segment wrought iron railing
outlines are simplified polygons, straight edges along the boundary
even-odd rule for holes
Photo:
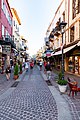
[[[10,37],[9,35],[3,35],[2,37],[2,41],[3,40],[6,42],[10,42],[12,46],[13,45],[16,49],[16,44],[14,42],[14,36]]]

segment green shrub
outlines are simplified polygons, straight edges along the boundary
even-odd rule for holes
[[[60,85],[66,85],[67,84],[67,80],[62,80],[62,73],[60,72],[58,76],[58,81],[56,82]]]
[[[56,82],[60,85],[67,85],[67,80],[60,80],[60,79]]]
[[[60,72],[58,76],[60,81],[62,78],[62,73]]]
[[[14,68],[14,75],[18,75],[18,64],[16,64]]]

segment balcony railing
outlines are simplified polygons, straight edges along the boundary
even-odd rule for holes
[[[6,43],[10,43],[12,47],[16,48],[16,44],[14,42],[14,37],[13,36],[11,37],[8,35],[3,35],[1,39],[2,40],[6,42]]]
[[[54,28],[52,32],[54,33],[54,36],[59,36],[60,34],[60,27],[58,26],[56,26],[55,29]]]

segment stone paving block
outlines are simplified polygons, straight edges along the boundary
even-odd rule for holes
[[[58,118],[57,107],[56,102],[51,93],[47,85],[41,76],[39,72],[40,71],[38,71],[34,68],[35,69],[31,75],[30,73],[28,77],[26,77],[26,74],[23,80],[19,82],[18,86],[14,90],[9,96],[4,99],[0,101],[0,119],[4,118],[4,120],[34,120],[58,120]]]

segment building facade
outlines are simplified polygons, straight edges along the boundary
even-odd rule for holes
[[[47,31],[49,34],[48,39],[49,37],[49,41],[52,41],[53,45],[54,52],[55,51],[52,56],[54,56],[54,62],[55,66],[59,68],[60,70],[61,68],[61,64],[62,60],[61,55],[62,57],[62,48],[63,46],[64,56],[64,67],[65,71],[66,71],[76,74],[80,74],[80,0],[62,0],[55,13],[53,20],[51,22],[50,26],[49,26]],[[63,35],[63,45],[62,42],[62,35],[60,29],[60,27],[59,26],[62,21],[66,22],[67,24],[65,28],[65,31]]]
[[[23,63],[27,60],[29,56],[28,51],[28,41],[22,36],[21,35],[21,39],[20,46],[21,46],[20,53],[20,58]]]
[[[0,0],[0,72],[2,72],[3,74],[5,64],[10,64],[10,60],[11,48],[14,47],[14,42],[12,38],[12,28],[13,30],[12,25],[12,13],[9,5],[8,0]]]
[[[13,30],[12,35],[13,33],[14,42],[16,45],[16,49],[13,49],[14,52],[13,57],[14,58],[12,58],[15,63],[17,59],[18,61],[20,57],[19,52],[21,47],[20,44],[21,41],[20,36],[19,28],[21,24],[21,22],[18,14],[15,8],[11,8],[11,10],[13,17],[12,24],[13,22],[12,26],[13,24]]]

